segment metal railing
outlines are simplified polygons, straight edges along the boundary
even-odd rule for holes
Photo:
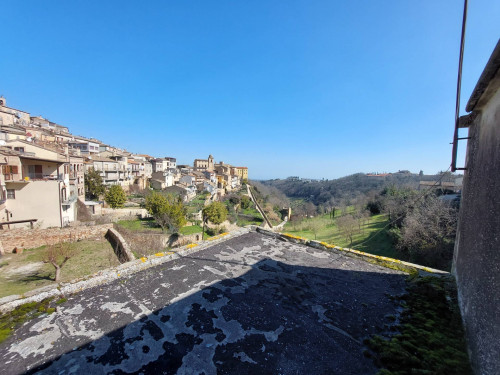
[[[32,173],[28,172],[28,173],[23,175],[23,179],[26,179],[26,177],[30,180],[63,180],[64,178],[64,174],[50,175],[45,174],[41,173]]]

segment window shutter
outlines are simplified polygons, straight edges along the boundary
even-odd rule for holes
[[[10,166],[10,172],[13,174],[18,174],[18,166],[14,165],[15,166]]]

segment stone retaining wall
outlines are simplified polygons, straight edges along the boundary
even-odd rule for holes
[[[106,234],[106,237],[113,247],[114,251],[120,262],[120,263],[124,263],[130,261],[135,260],[135,257],[124,239],[119,232],[112,228],[109,228]]]
[[[20,228],[0,231],[0,248],[6,253],[11,253],[16,247],[25,249],[36,248],[45,245],[50,245],[62,242],[74,241],[86,239],[99,239],[103,237],[108,230],[113,227],[112,224],[103,224],[103,225],[60,228],[34,229],[30,229]]]
[[[124,208],[120,208],[116,209],[108,208],[103,208],[101,213],[103,216],[107,216],[111,217],[113,221],[121,220],[126,219],[145,218],[150,217],[146,209],[138,207],[128,207]]]
[[[164,234],[160,232],[144,231],[135,231],[127,229],[118,224],[115,224],[114,229],[121,234],[130,247],[130,249],[138,255],[149,255],[161,251],[166,248],[174,248],[186,245],[192,242],[199,242],[202,238],[202,233],[197,233],[189,235],[176,235]]]

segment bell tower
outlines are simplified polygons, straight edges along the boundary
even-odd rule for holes
[[[208,158],[208,168],[206,168],[210,171],[213,171],[214,169],[214,159],[212,155],[210,154]]]

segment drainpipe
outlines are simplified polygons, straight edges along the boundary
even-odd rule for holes
[[[10,211],[7,209],[5,209],[6,215],[6,221],[9,222],[10,220],[9,221]],[[7,224],[9,231],[10,229],[10,224]]]
[[[62,209],[61,192],[61,183],[62,182],[58,181],[58,191],[59,203],[60,221],[60,225],[61,229],[63,226],[62,213]]]

